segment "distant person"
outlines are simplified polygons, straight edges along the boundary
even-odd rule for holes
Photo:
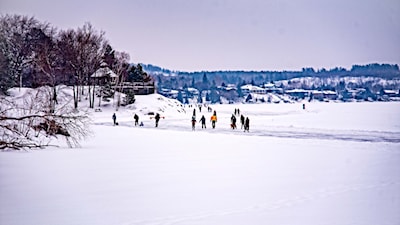
[[[200,121],[202,125],[202,129],[206,129],[206,119],[204,115],[203,114],[200,120]]]
[[[249,119],[247,116],[245,122],[245,127],[244,131],[250,132],[249,131]]]
[[[196,120],[196,118],[193,114],[192,118],[191,123],[192,121],[192,130],[195,130]]]
[[[117,125],[116,119],[117,119],[115,112],[112,116],[114,126]]]
[[[158,112],[155,116],[155,127],[158,127],[159,119],[160,121],[160,115]]]
[[[134,116],[135,126],[139,125],[139,117],[136,113]]]
[[[305,104],[303,102],[302,107],[304,111],[305,109]]]
[[[210,119],[212,124],[212,128],[215,129],[215,126],[217,121],[217,117],[214,113],[211,117],[211,119]]]
[[[240,117],[241,127],[242,130],[244,127],[245,122],[245,118],[242,114]]]
[[[231,127],[232,129],[236,129],[236,119],[235,115],[232,115],[231,118]]]

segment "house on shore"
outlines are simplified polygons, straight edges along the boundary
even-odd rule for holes
[[[305,99],[305,98],[310,96],[310,92],[309,90],[299,89],[292,89],[294,90],[289,90],[285,91],[285,95],[286,94],[296,99]]]
[[[244,85],[240,87],[242,91],[243,94],[266,94],[266,90],[263,88],[256,86],[254,86],[250,84],[246,85]]]

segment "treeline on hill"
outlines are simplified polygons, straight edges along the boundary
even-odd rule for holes
[[[17,15],[5,15],[0,17],[0,94],[5,94],[8,89],[12,87],[37,87],[46,86],[55,87],[62,84],[74,87],[74,105],[78,108],[78,101],[84,86],[89,86],[90,104],[92,108],[95,96],[94,89],[95,82],[91,75],[103,65],[107,66],[117,75],[116,84],[124,82],[128,82],[147,81],[152,79],[143,70],[141,66],[128,63],[130,58],[128,53],[124,52],[115,51],[112,47],[102,31],[97,31],[89,22],[76,29],[59,30],[48,23],[41,22],[32,17]]]
[[[238,86],[246,84],[260,85],[271,82],[286,80],[290,80],[294,78],[310,77],[319,78],[344,77],[371,77],[387,79],[400,79],[399,65],[383,64],[373,63],[375,64],[361,65],[353,65],[351,69],[349,70],[337,67],[329,70],[323,69],[316,71],[312,68],[303,68],[302,71],[218,71],[185,72],[177,71],[173,71],[155,66],[151,65],[142,65],[145,71],[147,71],[153,75],[157,81],[158,87],[177,89],[185,87],[199,87],[204,86],[204,76],[206,76],[209,81],[208,86],[217,86],[227,84],[234,84]]]

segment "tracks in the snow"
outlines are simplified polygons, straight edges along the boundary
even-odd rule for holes
[[[240,129],[233,130],[228,128],[222,128],[218,127],[215,129],[207,128],[209,129],[201,129],[199,124],[195,132],[199,132],[218,133],[240,135],[258,136],[284,138],[305,139],[336,140],[362,142],[377,142],[400,143],[400,132],[378,131],[352,130],[340,130],[318,129],[307,128],[285,127],[273,127],[259,128],[259,127],[251,129],[250,132],[244,132]],[[173,125],[171,124],[163,124],[156,128],[152,126],[138,127],[133,126],[132,122],[120,122],[118,126],[130,127],[139,129],[159,129],[163,130],[192,131],[190,126],[181,125],[178,123]],[[98,122],[94,125],[98,125],[113,126],[110,122]]]

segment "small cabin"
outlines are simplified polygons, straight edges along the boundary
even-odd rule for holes
[[[100,68],[94,72],[91,76],[92,79],[94,79],[96,84],[100,85],[111,84],[115,84],[116,81],[118,77],[118,75],[113,72],[104,61],[102,64],[101,62]]]

